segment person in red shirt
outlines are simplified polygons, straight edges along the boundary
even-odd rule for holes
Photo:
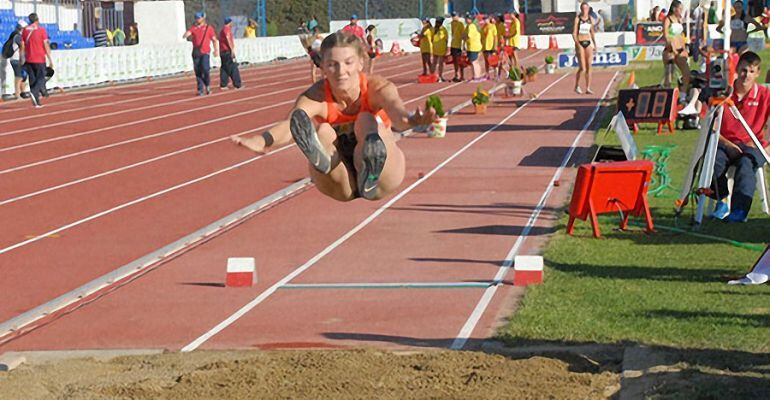
[[[192,55],[197,84],[197,91],[199,96],[203,95],[205,89],[205,94],[210,94],[210,62],[211,42],[214,42],[214,56],[219,57],[219,43],[216,34],[215,28],[207,23],[203,12],[198,12],[194,14],[195,20],[195,24],[184,33],[183,38],[192,42],[193,46],[193,50]]]
[[[745,222],[751,206],[756,184],[756,170],[762,167],[766,161],[761,151],[756,146],[740,122],[729,110],[725,110],[722,119],[719,142],[715,162],[714,170],[715,184],[711,187],[719,201],[712,217],[726,219],[730,222]],[[770,89],[756,83],[760,70],[761,59],[756,53],[749,51],[741,55],[737,67],[737,76],[734,83],[731,98],[740,114],[760,141],[763,148],[768,146],[768,142],[764,135],[764,131],[770,112]],[[726,171],[731,166],[735,167],[734,183],[730,210],[724,200],[728,194]]]
[[[37,13],[33,13],[28,16],[29,24],[22,32],[21,61],[28,75],[30,90],[30,99],[35,107],[42,107],[40,100],[40,94],[45,90],[46,78],[46,59],[48,62],[48,66],[53,70],[53,63],[51,54],[49,37],[45,29],[39,25]]]
[[[364,36],[365,36],[364,29],[358,25],[358,18],[356,14],[353,14],[350,19],[350,24],[342,28],[342,32],[348,33],[356,36],[363,42],[365,41]]]
[[[220,87],[223,91],[227,89],[229,80],[232,80],[233,85],[236,89],[240,89],[242,85],[236,58],[235,44],[232,32],[232,18],[226,17],[224,20],[224,25],[219,34],[221,67],[220,70]]]

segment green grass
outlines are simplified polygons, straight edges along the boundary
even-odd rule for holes
[[[546,267],[544,284],[529,288],[518,310],[498,333],[498,338],[512,345],[547,342],[566,343],[598,343],[602,344],[635,343],[680,348],[762,352],[770,352],[770,285],[755,287],[736,287],[725,285],[728,279],[743,275],[759,256],[758,252],[693,236],[661,230],[651,235],[634,226],[625,232],[617,231],[618,216],[608,215],[601,217],[602,239],[593,239],[589,222],[578,221],[574,236],[567,236],[565,232],[567,218],[564,214],[559,221],[557,232],[544,250]],[[673,199],[678,193],[697,138],[697,131],[678,131],[672,136],[656,136],[654,124],[645,124],[635,138],[640,149],[652,144],[672,144],[677,145],[668,164],[676,191],[667,191],[668,197],[650,197],[655,225],[675,226]],[[770,218],[762,213],[756,197],[749,222],[742,224],[727,224],[706,219],[699,232],[761,246],[770,240]],[[640,86],[658,84],[662,75],[662,65],[658,62],[636,67],[636,81]],[[607,113],[595,139],[599,144],[616,142],[614,135],[603,136],[611,113]],[[678,226],[688,229],[692,210],[688,206]],[[770,51],[760,55],[770,62]]]

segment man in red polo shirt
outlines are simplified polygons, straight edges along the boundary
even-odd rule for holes
[[[193,51],[192,55],[197,84],[197,92],[199,97],[205,94],[210,94],[210,61],[211,43],[213,40],[214,46],[214,56],[219,57],[219,47],[215,27],[207,24],[204,12],[196,12],[194,16],[195,18],[195,23],[183,36],[184,39],[191,40],[193,47]]]
[[[350,19],[350,24],[342,28],[342,32],[352,34],[358,37],[364,42],[364,29],[358,25],[358,18],[356,14],[353,14]]]
[[[46,78],[46,58],[48,61],[48,65],[53,69],[49,38],[45,29],[39,25],[38,17],[36,13],[29,14],[29,24],[22,32],[21,59],[29,78],[30,96],[32,102],[35,107],[42,107],[40,100],[40,94],[45,90]]]
[[[241,86],[241,80],[236,59],[235,44],[232,32],[232,18],[226,17],[224,20],[224,25],[219,34],[221,67],[220,70],[220,87],[223,91],[227,89],[229,80],[232,80],[233,86],[238,90]]]
[[[712,187],[719,202],[712,217],[722,219],[726,218],[730,222],[745,222],[751,206],[756,184],[756,170],[764,165],[765,159],[760,150],[755,145],[739,121],[729,110],[724,110],[714,170],[715,183]],[[760,72],[761,59],[756,53],[749,51],[741,55],[737,67],[737,76],[731,98],[741,115],[765,148],[769,146],[764,133],[767,120],[770,115],[770,89],[755,82]],[[730,166],[735,166],[734,184],[730,207],[723,201],[728,195],[727,180],[725,174]]]

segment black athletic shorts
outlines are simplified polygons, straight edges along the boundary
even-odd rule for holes
[[[450,48],[450,54],[453,58],[456,57],[460,57],[462,54],[462,50],[458,48]]]

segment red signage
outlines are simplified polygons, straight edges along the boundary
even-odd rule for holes
[[[626,229],[629,215],[644,216],[646,220],[648,233],[654,230],[653,222],[647,199],[648,186],[651,178],[654,162],[647,160],[634,161],[613,162],[593,164],[586,164],[579,167],[569,210],[569,221],[567,227],[567,233],[571,235],[574,229],[574,223],[576,219],[586,220],[590,217],[593,229],[594,237],[599,238],[600,232],[597,215],[605,213],[620,213],[622,217],[620,228]]]

